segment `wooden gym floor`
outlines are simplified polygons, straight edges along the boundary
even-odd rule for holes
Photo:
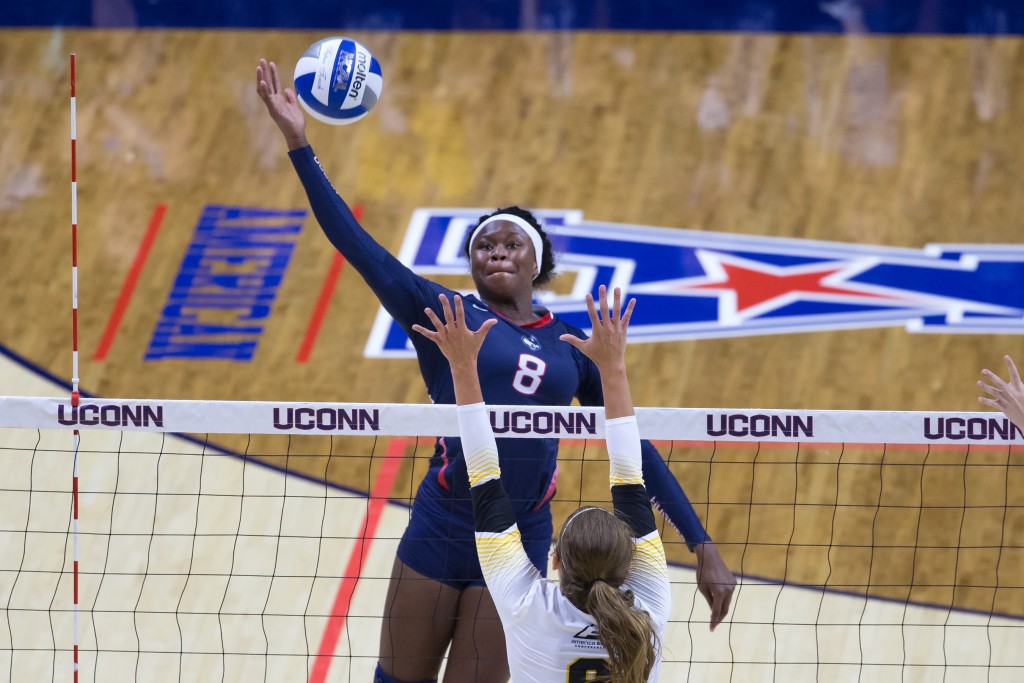
[[[508,204],[582,210],[589,220],[919,249],[928,243],[1020,243],[1024,198],[1017,181],[1023,176],[1024,60],[1019,39],[707,34],[367,33],[354,35],[370,46],[385,68],[385,91],[377,110],[354,126],[333,128],[310,121],[308,134],[333,183],[351,203],[362,205],[363,224],[388,248],[396,252],[417,207],[482,207]],[[413,360],[363,358],[363,351],[378,304],[355,272],[345,268],[307,363],[295,356],[334,253],[311,218],[307,218],[252,361],[144,360],[146,349],[197,221],[208,204],[301,210],[308,207],[278,134],[254,92],[254,68],[261,55],[278,61],[287,75],[295,58],[320,35],[306,32],[0,30],[0,344],[58,378],[70,377],[69,171],[67,53],[77,52],[82,387],[100,396],[204,399],[405,402],[428,401]],[[677,445],[664,451],[695,500],[721,503],[700,509],[732,568],[764,579],[857,586],[873,595],[1024,616],[1023,488],[1020,452],[887,452],[824,452],[735,449],[729,456]],[[670,406],[975,411],[978,372],[1021,348],[1018,336],[919,334],[888,328],[647,344],[631,347],[629,358],[637,404]],[[901,516],[875,521],[856,510],[804,515],[774,503],[794,500],[796,470],[806,501],[833,505],[852,491],[866,500],[924,506],[989,504],[988,512]],[[161,228],[105,360],[92,360],[155,209],[166,206]],[[310,458],[296,469],[347,487],[368,489],[366,465]],[[963,546],[1006,545],[910,554],[906,541],[937,545],[957,528]],[[604,481],[566,469],[559,491],[599,491]],[[1002,477],[967,477],[962,465],[984,457],[1001,465]],[[393,491],[407,493],[419,470],[405,462]],[[811,550],[788,552],[772,545],[778,539],[804,539]],[[837,472],[837,457],[869,464]],[[691,557],[674,542],[671,559],[686,563]],[[754,461],[790,463],[752,473]],[[829,539],[860,549],[829,553]],[[467,277],[444,279],[450,286],[469,287]]]

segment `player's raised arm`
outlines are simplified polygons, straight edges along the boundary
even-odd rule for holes
[[[642,652],[647,672],[655,665],[657,658],[654,634],[663,629],[670,611],[671,597],[665,554],[644,483],[640,438],[630,392],[625,362],[626,332],[635,302],[632,298],[623,311],[620,290],[616,287],[610,307],[605,286],[599,288],[599,307],[588,294],[587,304],[593,331],[590,339],[584,340],[572,335],[562,335],[562,340],[570,343],[594,361],[601,373],[606,412],[605,428],[609,463],[609,480],[615,513],[631,530],[635,546],[625,586],[639,597],[649,619],[639,620],[645,626],[634,630],[632,647],[624,649],[602,639],[612,659],[612,668],[621,672],[638,665],[632,659],[634,651]],[[599,622],[599,632],[607,628]],[[619,597],[617,592],[608,595]]]
[[[407,330],[412,323],[424,321],[420,312],[423,306],[433,303],[437,287],[416,275],[379,244],[361,225],[327,177],[306,138],[306,119],[293,89],[283,87],[276,63],[261,59],[257,69],[257,92],[272,119],[284,136],[292,163],[306,192],[309,203],[321,228],[331,243],[361,275],[390,314]]]
[[[698,556],[698,586],[711,608],[710,629],[714,630],[728,614],[736,581],[701,524],[678,482],[652,445],[645,441],[639,447],[640,472],[638,478],[651,498],[656,496],[663,512],[674,522],[683,521],[677,527]],[[563,335],[562,339],[570,343],[594,361],[600,372],[604,399],[607,407],[610,392],[616,393],[610,414],[606,406],[606,416],[632,413],[632,405],[624,406],[617,402],[622,396],[630,401],[624,358],[625,336],[635,300],[631,300],[620,316],[621,296],[616,288],[611,311],[608,307],[604,286],[599,291],[602,305],[600,317],[592,297],[588,296],[588,310],[594,332],[592,337],[585,340],[569,335]],[[616,431],[623,429],[613,424],[608,434],[610,455]]]
[[[636,299],[630,300],[623,312],[621,305],[621,291],[616,287],[612,306],[610,306],[604,284],[599,289],[600,313],[592,296],[588,294],[587,305],[593,331],[591,336],[584,340],[570,334],[562,335],[561,339],[577,348],[595,362],[601,374],[605,405],[606,435],[610,466],[609,478],[613,493],[621,486],[633,486],[639,489],[644,503],[639,526],[633,524],[637,537],[657,531],[644,485],[639,433],[632,402],[625,362],[626,336],[628,325]]]
[[[454,310],[446,295],[442,293],[439,297],[443,318],[443,322],[432,309],[427,308],[424,312],[434,326],[433,331],[415,323],[411,328],[435,343],[450,363],[458,412],[461,438],[471,486],[475,487],[500,478],[500,473],[496,443],[483,400],[477,369],[479,351],[488,332],[497,322],[496,318],[486,319],[477,331],[470,330],[466,324],[462,297],[454,295]],[[510,503],[508,513],[514,524],[514,517]],[[501,494],[507,500],[507,496],[502,489]]]
[[[497,447],[486,407],[483,400],[477,369],[478,353],[489,329],[497,322],[496,318],[487,319],[475,332],[466,325],[462,298],[454,295],[454,307],[449,304],[447,296],[441,293],[440,298],[443,321],[429,308],[425,312],[435,329],[431,330],[419,325],[412,326],[415,331],[435,342],[450,363],[456,398],[461,441],[471,487],[477,553],[485,580],[502,621],[515,618],[514,609],[533,581],[541,580],[540,573],[530,560],[523,546],[516,522],[513,506],[502,484]]]

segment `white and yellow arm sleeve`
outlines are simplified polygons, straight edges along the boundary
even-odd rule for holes
[[[609,476],[611,486],[631,484],[643,484],[642,459],[639,431],[635,415],[605,420],[606,441],[610,464]]]
[[[485,403],[477,403],[468,405],[458,405],[457,410],[461,440],[471,486],[476,486],[491,480],[500,478],[500,468],[496,443]]]

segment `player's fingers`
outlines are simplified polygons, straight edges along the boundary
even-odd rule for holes
[[[273,75],[269,63],[265,60],[261,60],[262,72],[262,79],[265,84],[267,94],[270,95],[274,93],[273,84]]]
[[[698,583],[698,588],[700,592],[705,598],[709,606],[713,609],[714,603],[714,598],[709,586],[708,586],[706,582],[702,581]]]
[[[558,338],[562,341],[566,342],[575,347],[582,350],[585,341],[571,334],[563,334]]]
[[[475,333],[485,337],[488,332],[498,321],[494,318],[490,318],[485,320],[477,330]]]
[[[710,630],[713,632],[720,622],[721,623],[723,617],[722,610],[722,603],[721,599],[713,599],[711,607]]]
[[[722,592],[722,604],[721,617],[724,619],[729,613],[731,609],[731,604],[735,591],[735,584],[734,582],[723,587]]]
[[[634,308],[636,303],[636,298],[631,298],[627,304],[626,309],[621,318],[624,326],[628,326]]]
[[[464,308],[462,298],[459,294],[454,295],[455,320],[460,321],[464,320]]]
[[[620,319],[621,305],[621,291],[619,287],[615,287],[613,291],[613,299],[612,318],[616,320]]]
[[[983,381],[979,381],[978,386],[983,390],[993,396],[998,396],[1001,392],[1000,390],[987,384]]]
[[[1012,359],[1009,355],[1005,355],[1004,359],[1009,370],[1011,383],[1019,385],[1021,383],[1021,379],[1017,369]]]
[[[1001,407],[995,400],[984,397],[979,397],[978,399],[980,403],[996,409],[1001,409]]]
[[[436,340],[437,333],[421,326],[417,324],[413,324],[412,329],[417,332],[431,340]]]
[[[446,295],[442,293],[439,297],[445,322],[446,324],[455,322],[453,311]]]
[[[991,381],[1002,387],[1006,386],[1006,382],[1003,381],[1002,378],[987,369],[984,369],[981,374],[988,378]]]
[[[605,285],[600,285],[599,290],[600,306],[601,320],[607,320],[609,312],[608,310],[607,289]]]
[[[588,314],[591,322],[592,328],[596,328],[598,324],[599,320],[597,316],[597,313],[593,296],[589,291],[586,298]]]
[[[272,89],[271,92],[275,94],[280,92],[280,82],[276,63],[272,61],[269,62],[270,81]]]
[[[270,94],[270,86],[266,79],[266,75],[264,73],[264,79],[258,83],[257,87],[257,91],[262,100],[269,106]]]
[[[434,326],[436,330],[440,330],[444,327],[444,323],[440,319],[432,308],[425,308],[424,311],[426,315],[431,322]]]
[[[712,607],[711,628],[712,632],[723,621],[728,614],[730,606],[732,594],[732,590],[725,589],[724,587],[720,587],[715,596],[715,601]]]

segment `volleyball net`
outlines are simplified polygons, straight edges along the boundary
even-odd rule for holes
[[[0,590],[5,610],[0,620],[0,675],[13,680],[72,680],[73,631],[78,632],[80,680],[248,680],[367,681],[376,663],[381,614],[394,553],[437,435],[458,435],[454,406],[383,404],[321,404],[87,399],[77,406],[55,398],[3,397],[0,401]],[[1009,681],[1024,678],[1024,453],[1024,436],[999,414],[839,411],[747,411],[638,408],[641,434],[653,440],[693,503],[739,583],[729,618],[713,634],[708,631],[709,609],[697,589],[693,555],[672,528],[663,529],[675,602],[664,642],[663,681],[891,681]],[[500,438],[562,438],[558,487],[552,505],[555,527],[579,504],[609,504],[601,409],[492,407],[492,425]],[[77,454],[70,434],[81,433]],[[71,485],[77,462],[78,491]]]

